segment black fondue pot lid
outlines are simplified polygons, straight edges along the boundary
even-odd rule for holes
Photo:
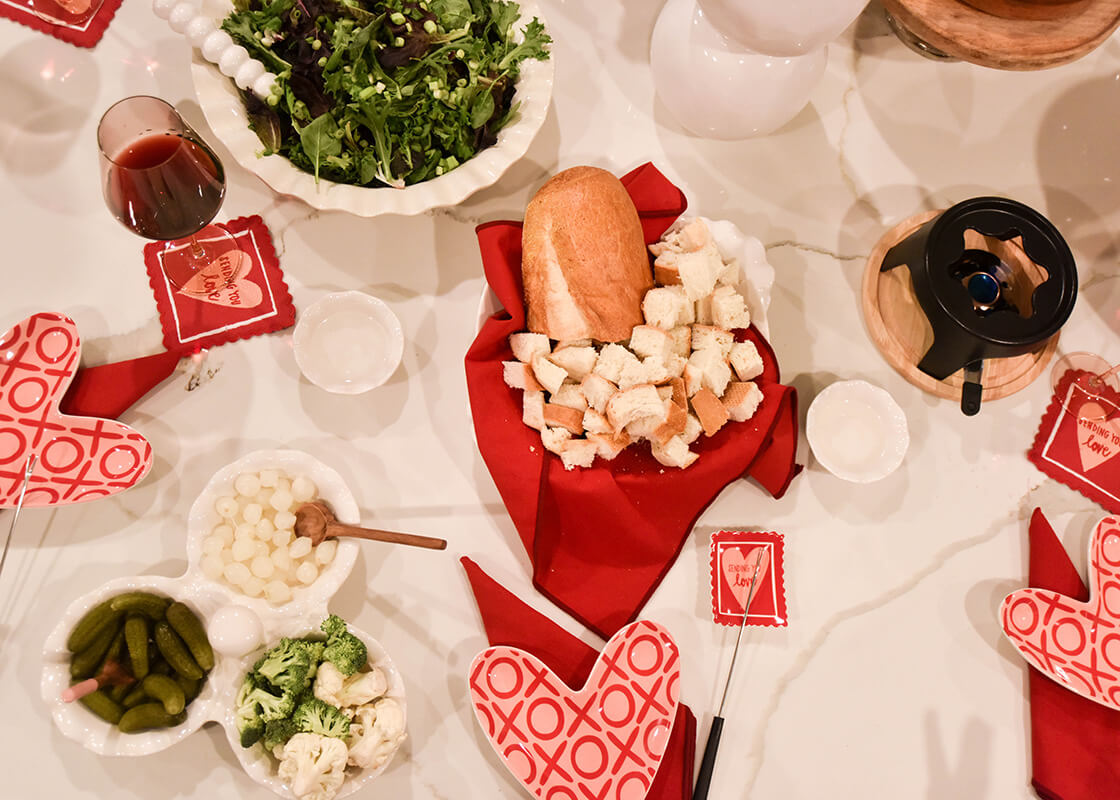
[[[1036,343],[1049,338],[1059,330],[1071,314],[1076,299],[1077,277],[1075,261],[1066,242],[1050,221],[1028,206],[1008,198],[980,197],[966,200],[946,210],[928,230],[924,258],[919,266],[937,308],[925,308],[928,317],[939,311],[973,336],[997,344],[1012,346]],[[1020,236],[1024,253],[1047,272],[1047,279],[1035,289],[1031,297],[1033,313],[1025,318],[1011,308],[997,309],[985,315],[977,313],[977,292],[986,290],[982,282],[973,282],[971,289],[952,269],[966,258],[965,231],[970,229],[1004,241]]]

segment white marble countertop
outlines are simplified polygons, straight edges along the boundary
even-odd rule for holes
[[[695,212],[730,219],[765,243],[777,273],[769,324],[785,378],[800,390],[802,416],[814,394],[833,380],[862,377],[889,390],[907,413],[913,441],[901,470],[878,484],[850,485],[821,470],[801,443],[805,472],[779,502],[745,480],[730,486],[708,510],[644,614],[670,627],[684,652],[683,698],[699,715],[701,748],[732,649],[733,633],[707,619],[706,534],[721,527],[772,529],[786,534],[789,628],[749,631],[731,693],[713,798],[916,797],[1031,798],[1025,667],[999,633],[996,608],[1004,594],[1025,583],[1027,515],[1041,504],[1083,570],[1087,536],[1103,510],[1040,474],[1024,457],[1049,394],[1047,379],[966,419],[955,403],[927,397],[897,376],[872,347],[859,314],[860,278],[866,255],[884,230],[908,215],[986,193],[1011,196],[1044,212],[1066,236],[1080,264],[1081,298],[1063,335],[1063,350],[1094,350],[1116,360],[1120,144],[1112,123],[1120,100],[1120,44],[1114,39],[1078,63],[1041,73],[1015,74],[923,60],[891,35],[875,3],[831,48],[828,68],[807,109],[774,136],[743,142],[713,142],[685,134],[655,97],[646,56],[659,3],[541,0],[556,42],[556,89],[550,115],[528,154],[497,183],[457,207],[411,218],[360,219],[280,198],[228,158],[229,190],[220,219],[260,212],[271,229],[298,309],[329,290],[360,289],[382,297],[401,318],[406,340],[403,364],[388,385],[358,397],[328,395],[299,377],[287,334],[260,337],[211,351],[212,377],[191,393],[178,374],[123,417],[153,441],[157,465],[141,486],[112,500],[23,514],[0,585],[0,737],[6,798],[269,797],[242,773],[219,728],[211,726],[164,753],[133,759],[101,759],[58,734],[39,700],[39,655],[44,637],[71,600],[112,578],[139,573],[178,575],[185,566],[184,521],[189,505],[215,469],[263,446],[302,448],[338,469],[350,483],[368,524],[448,538],[447,553],[368,545],[332,607],[385,645],[408,682],[410,739],[392,767],[361,796],[471,800],[524,797],[478,732],[466,695],[466,667],[485,640],[457,555],[469,554],[512,590],[589,642],[600,643],[530,589],[526,556],[472,440],[462,360],[474,329],[482,272],[472,226],[481,221],[518,216],[547,174],[584,162],[623,172],[649,159],[685,188]],[[122,96],[149,92],[171,101],[207,136],[189,79],[187,45],[141,0],[128,0],[95,51],[81,51],[6,21],[0,22],[0,168],[3,174],[3,277],[0,329],[37,310],[61,310],[77,320],[90,364],[161,350],[155,307],[141,261],[142,241],[113,221],[100,196],[94,132],[100,112]]]

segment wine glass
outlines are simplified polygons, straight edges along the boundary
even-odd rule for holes
[[[1120,365],[1114,366],[1098,354],[1082,351],[1076,351],[1062,355],[1051,368],[1051,386],[1063,409],[1069,413],[1076,413],[1080,418],[1098,420],[1108,417],[1118,409],[1108,395],[1114,396],[1120,389],[1120,381],[1116,378],[1120,370]]]
[[[205,296],[232,284],[240,276],[235,271],[243,260],[221,257],[238,248],[234,237],[222,227],[210,224],[221,206],[225,191],[224,168],[215,153],[167,102],[155,97],[137,96],[122,99],[105,111],[97,131],[104,198],[111,212],[126,227],[145,238],[166,242],[156,254],[167,281],[180,293]]]

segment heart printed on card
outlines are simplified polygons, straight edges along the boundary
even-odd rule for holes
[[[1114,458],[1120,451],[1120,419],[1110,418],[1109,410],[1096,401],[1092,400],[1083,404],[1078,411],[1078,441],[1080,460],[1084,471],[1089,471]]]
[[[741,608],[745,606],[752,581],[759,585],[763,582],[768,569],[769,559],[761,562],[758,576],[754,577],[755,569],[763,550],[767,549],[766,545],[757,545],[753,547],[730,547],[723,550],[720,560],[723,574],[733,596]]]
[[[195,299],[217,305],[235,308],[253,308],[261,304],[263,295],[260,285],[245,278],[253,265],[250,256],[240,250],[233,250],[223,254],[215,261],[202,268],[184,284],[179,293]]]
[[[680,667],[679,650],[665,627],[641,620],[624,627],[607,642],[582,689],[572,690],[531,653],[505,646],[491,647],[479,654],[471,664],[469,686],[476,717],[499,758],[530,793],[541,800],[639,800],[646,798],[668,744],[679,701]]]
[[[1108,516],[1098,524],[1090,538],[1088,568],[1089,600],[1084,602],[1047,590],[1028,588],[1013,592],[1004,599],[1000,611],[1002,631],[1030,664],[1060,684],[1095,702],[1120,710],[1120,519]]]
[[[80,340],[74,322],[62,314],[40,313],[23,320],[0,337],[0,507],[15,506],[22,487],[25,466],[32,454],[38,459],[23,502],[28,507],[82,502],[121,492],[139,482],[150,471],[153,455],[150,443],[134,429],[113,420],[63,415],[58,407],[79,365]]]

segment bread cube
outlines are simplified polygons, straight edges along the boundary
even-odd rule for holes
[[[597,453],[597,446],[595,442],[580,438],[574,438],[566,442],[560,456],[565,470],[571,470],[576,467],[586,468],[591,466]]]
[[[714,347],[707,347],[693,352],[689,360],[689,365],[701,371],[701,384],[711,390],[717,398],[722,396],[731,377],[731,369],[720,350]],[[686,366],[685,379],[687,388],[689,381]]]
[[[738,329],[745,329],[750,327],[750,315],[744,298],[736,289],[730,286],[719,286],[714,291],[711,298],[713,320],[716,325],[727,330]]]
[[[692,344],[693,350],[701,350],[707,348],[714,347],[718,349],[724,357],[728,356],[734,343],[734,335],[728,330],[721,327],[696,324],[692,326]]]
[[[522,398],[523,412],[523,424],[540,431],[545,427],[544,414],[544,409],[545,403],[543,391],[525,391]]]
[[[690,445],[697,440],[703,431],[703,427],[697,417],[693,413],[688,413],[686,419],[685,427],[681,437],[685,443]]]
[[[699,218],[695,218],[665,233],[660,241],[648,246],[654,257],[666,252],[691,252],[700,249],[712,240],[710,231],[705,221]]]
[[[712,307],[711,296],[709,295],[702,298],[694,303],[694,316],[696,324],[708,325],[712,325],[714,320],[713,316]]]
[[[618,384],[623,369],[629,364],[640,364],[636,356],[624,347],[613,342],[602,349],[599,354],[593,372],[598,375],[613,383]]]
[[[552,394],[549,400],[552,404],[568,407],[577,410],[581,413],[588,408],[588,404],[579,385],[571,383],[565,383],[560,386],[558,390]]]
[[[567,377],[567,371],[551,362],[546,355],[539,354],[534,357],[532,364],[533,373],[538,382],[550,393],[556,393]]]
[[[654,280],[657,285],[666,287],[673,286],[681,286],[681,280],[679,271],[675,264],[671,265],[663,263],[659,264],[655,260],[654,269]]]
[[[703,370],[689,361],[685,367],[682,374],[686,396],[690,398],[703,387]]]
[[[691,342],[691,327],[688,325],[680,325],[668,331],[672,342],[671,349],[674,354],[687,358],[690,354],[692,349]]]
[[[682,469],[686,468],[696,461],[697,454],[690,451],[687,445],[679,435],[671,438],[663,445],[651,444],[651,451],[655,459],[662,465]]]
[[[648,291],[643,299],[642,306],[643,316],[648,325],[667,330],[679,325],[690,324],[694,315],[691,301],[686,296],[682,287],[672,286],[658,286]]]
[[[691,398],[692,407],[698,418],[705,434],[710,437],[716,434],[729,419],[729,413],[720,400],[708,387],[704,387]]]
[[[582,423],[584,431],[591,433],[596,433],[608,435],[613,435],[615,432],[606,416],[595,409],[589,408],[584,412]]]
[[[558,455],[562,453],[567,443],[571,438],[571,432],[563,428],[557,428],[545,427],[541,432],[541,437],[542,443],[546,449]]]
[[[672,400],[673,389],[670,385],[666,384],[664,385],[656,386],[659,397],[663,400]]]
[[[611,396],[618,391],[618,387],[613,383],[600,375],[591,373],[581,381],[580,387],[589,407],[601,413],[605,413],[606,405]]]
[[[634,327],[629,345],[630,350],[640,357],[645,358],[650,357],[663,360],[672,352],[673,341],[667,331],[657,327],[646,325]]]
[[[583,434],[583,412],[576,409],[547,402],[544,407],[544,419],[546,426],[553,428],[562,428],[577,436]]]
[[[647,379],[647,368],[645,364],[635,358],[634,361],[626,363],[621,372],[618,381],[618,386],[620,390],[628,389],[640,385],[653,382]]]
[[[518,361],[505,361],[503,365],[503,379],[508,387],[529,391],[540,391],[542,387],[535,377],[529,364]]]
[[[734,343],[729,354],[729,360],[731,365],[740,381],[750,381],[762,374],[764,367],[763,361],[754,343],[750,341]]]
[[[683,409],[687,411],[688,405],[688,395],[686,389],[686,383],[682,376],[671,380],[669,384],[671,389],[671,400]]]
[[[732,382],[728,386],[722,400],[723,405],[727,409],[730,419],[737,422],[742,422],[751,419],[756,412],[763,399],[763,394],[756,384],[752,382]]]
[[[591,347],[593,343],[590,338],[580,338],[582,339],[567,340],[560,342],[555,349],[558,350],[573,347]]]
[[[513,334],[508,338],[514,357],[524,363],[531,364],[538,355],[548,355],[551,351],[551,345],[547,336],[543,334],[522,332]]]
[[[654,430],[653,440],[660,445],[664,445],[670,438],[681,435],[685,430],[688,415],[686,410],[673,403],[671,399],[666,402],[667,415],[664,422]]]
[[[659,266],[666,270],[676,269],[687,298],[694,302],[712,293],[716,285],[718,278],[724,267],[724,263],[714,243],[710,241],[699,249],[691,252],[665,252],[655,258],[655,270]]]
[[[612,427],[616,430],[620,430],[636,419],[653,416],[663,418],[665,413],[663,403],[654,386],[645,384],[619,391],[611,397],[607,404],[606,415]]]
[[[739,263],[735,258],[729,261],[725,261],[724,266],[717,278],[717,284],[735,287],[740,283],[741,275],[741,271]],[[759,243],[760,248],[762,243]]]
[[[616,435],[588,433],[587,440],[595,443],[598,456],[607,460],[613,460],[623,450],[632,443],[632,439],[623,431]]]
[[[559,347],[551,353],[550,359],[553,363],[563,368],[574,381],[580,381],[593,370],[599,354],[590,346],[566,346]]]

